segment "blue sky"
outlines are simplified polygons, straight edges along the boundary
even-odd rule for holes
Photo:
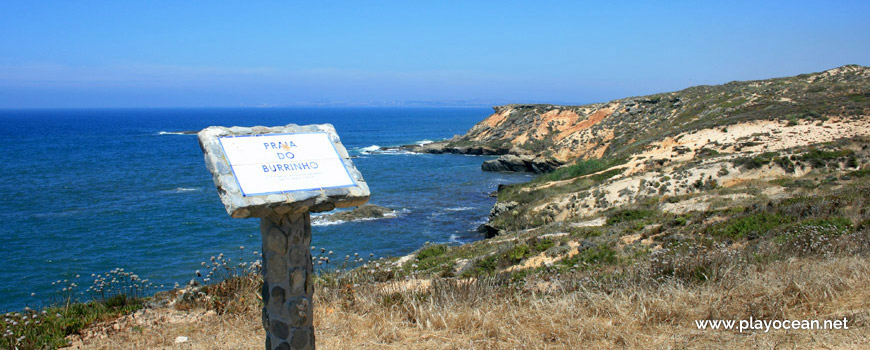
[[[707,2],[511,1],[486,2],[454,1],[423,2],[347,1],[266,2],[252,1],[5,1],[0,2],[0,108],[63,107],[182,107],[411,104],[486,105],[509,103],[587,103],[685,88],[693,85],[784,76],[819,71],[846,64],[870,65],[870,1]]]

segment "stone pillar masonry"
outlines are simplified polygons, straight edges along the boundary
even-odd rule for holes
[[[264,304],[262,315],[262,321],[267,334],[265,344],[265,350],[315,349],[315,338],[313,326],[313,267],[310,249],[311,234],[310,215],[308,211],[297,213],[290,212],[282,214],[275,212],[261,219],[260,229],[263,243],[263,278],[262,297]]]

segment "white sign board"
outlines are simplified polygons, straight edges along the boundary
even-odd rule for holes
[[[228,162],[244,196],[264,195],[268,194],[353,186],[357,185],[351,177],[328,134],[324,132],[311,132],[307,133],[296,133],[228,136],[218,137]]]

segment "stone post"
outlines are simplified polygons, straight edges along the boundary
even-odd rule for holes
[[[266,331],[265,350],[306,349],[315,349],[315,338],[313,324],[313,267],[310,250],[311,233],[310,214],[306,211],[302,213],[290,213],[280,214],[276,212],[261,219],[260,231],[262,236],[264,261],[262,297],[264,304],[262,315],[263,325]]]

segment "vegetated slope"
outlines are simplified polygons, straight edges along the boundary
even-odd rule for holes
[[[495,113],[476,125],[466,134],[432,148],[441,151],[473,151],[479,153],[509,153],[499,159],[485,163],[483,168],[491,170],[547,170],[547,162],[565,164],[527,184],[506,186],[499,193],[499,202],[491,214],[490,231],[525,229],[556,221],[570,221],[592,216],[615,207],[655,200],[661,210],[682,212],[709,208],[713,204],[739,197],[741,190],[726,190],[750,181],[761,181],[784,177],[797,178],[827,170],[854,171],[867,161],[866,139],[870,134],[870,68],[851,65],[820,72],[793,77],[692,87],[685,90],[582,106],[514,105],[495,107]],[[789,196],[780,189],[769,189],[779,196]]]
[[[712,86],[697,86],[674,92],[620,99],[609,102],[579,106],[533,105],[514,104],[494,107],[495,113],[476,125],[464,135],[455,138],[446,143],[447,148],[475,147],[484,149],[488,153],[534,154],[567,163],[580,159],[611,157],[623,157],[628,153],[640,150],[645,144],[684,132],[754,120],[809,120],[835,116],[844,117],[866,115],[870,104],[870,68],[854,65],[849,65],[818,73],[766,80],[734,82]]]

